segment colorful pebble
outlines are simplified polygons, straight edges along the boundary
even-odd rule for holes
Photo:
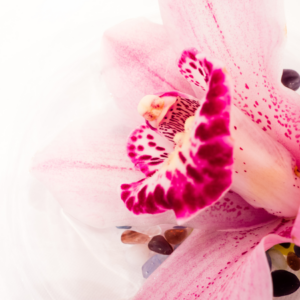
[[[296,71],[289,69],[284,69],[283,72],[281,80],[282,84],[288,88],[293,90],[296,91],[300,86],[300,76]]]
[[[289,252],[287,256],[287,263],[292,270],[296,271],[300,270],[300,260],[294,252]]]
[[[172,246],[168,243],[164,237],[160,235],[156,235],[158,236],[154,236],[148,244],[149,249],[154,252],[165,255],[170,255],[173,251],[173,250]]]
[[[150,237],[147,235],[135,231],[129,230],[125,230],[127,231],[124,231],[121,237],[121,241],[125,244],[145,244],[149,242],[150,241]]]
[[[268,249],[268,253],[271,259],[272,265],[274,270],[275,269],[281,269],[285,270],[287,267],[287,263],[285,258],[282,253],[278,250],[274,248],[273,248],[269,250]]]
[[[278,244],[273,247],[273,249],[275,249],[279,251],[284,255],[288,255],[289,252],[293,252],[294,247],[293,244],[287,243],[282,243],[284,244]],[[289,247],[287,247],[288,245],[289,244]],[[286,246],[281,246],[284,245]]]
[[[121,229],[130,229],[133,227],[131,226],[116,226],[116,228]]]
[[[280,243],[282,244],[278,244],[286,249],[290,248],[291,244],[292,243]]]
[[[289,295],[295,292],[300,286],[300,282],[296,275],[290,272],[283,270],[276,270],[271,273],[273,284],[273,296],[275,297],[279,297]]]
[[[185,229],[172,229],[165,231],[164,235],[167,241],[171,244],[178,244],[182,242],[187,236],[187,230]]]
[[[296,245],[294,245],[294,251],[296,255],[300,258],[300,247]]]
[[[143,277],[147,279],[169,256],[167,255],[157,254],[153,256],[142,266],[142,271]]]

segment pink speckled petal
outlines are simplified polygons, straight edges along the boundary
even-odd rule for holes
[[[212,204],[228,191],[232,182],[231,180],[233,160],[233,147],[229,129],[230,107],[230,94],[227,80],[222,68],[209,62],[204,58],[201,60],[204,65],[209,65],[209,87],[206,99],[201,107],[196,111],[194,123],[186,137],[186,141],[174,151],[158,172],[151,177],[131,184],[125,184],[121,186],[121,198],[126,204],[126,206],[136,214],[147,213],[156,214],[169,209],[173,209],[179,222],[183,222],[195,216],[199,210]]]
[[[178,90],[193,95],[194,93],[191,87],[182,76],[178,73],[177,66],[177,62],[178,58],[173,51],[167,34],[163,26],[158,24],[153,23],[145,19],[136,19],[127,21],[111,28],[104,34],[103,45],[105,59],[103,69],[104,74],[109,88],[118,104],[123,110],[133,118],[139,117],[136,113],[138,103],[146,94],[158,93],[167,90]]]
[[[135,225],[155,225],[163,223],[176,223],[173,212],[166,212],[165,214],[137,216],[128,211],[120,199],[117,187],[123,182],[129,180],[135,181],[140,179],[142,175],[141,171],[136,170],[126,155],[126,143],[128,135],[136,123],[132,123],[130,118],[125,117],[114,109],[111,113],[99,114],[73,124],[59,135],[52,143],[34,157],[32,168],[33,174],[43,182],[60,203],[64,210],[84,223],[98,228],[110,226]]]
[[[197,87],[196,92],[198,97],[202,98],[202,93],[206,93],[208,89],[208,82],[209,80],[208,75],[210,70],[206,68],[210,66],[205,66],[202,61],[197,59],[196,56],[198,54],[198,50],[194,49],[191,49],[183,52],[179,61],[178,65],[180,72],[192,85]]]
[[[160,0],[161,11],[164,24],[170,35],[178,57],[183,48],[195,47],[200,51],[223,62],[233,81],[232,102],[238,107],[250,118],[259,123],[259,127],[283,144],[295,157],[300,164],[299,144],[300,140],[300,96],[295,92],[284,87],[280,82],[282,71],[281,63],[283,55],[283,45],[285,40],[286,30],[283,1],[263,0],[255,0],[248,3],[238,0],[210,1],[200,0],[196,1],[190,0],[185,1],[177,0]]]
[[[258,127],[256,123],[247,118],[238,108],[233,106],[231,116],[231,134],[234,141],[234,170],[232,190],[239,194],[249,203],[255,207],[262,207],[272,214],[283,217],[296,217],[300,203],[300,178],[295,175],[294,171],[296,162],[288,150]]]
[[[292,226],[292,221],[278,220],[264,226],[251,230],[228,232],[207,232],[199,230],[195,230],[188,238],[147,280],[142,288],[133,300],[195,299],[208,300],[250,300],[255,299],[272,300],[272,284],[269,267],[265,255],[265,251],[275,244],[285,242],[290,242],[290,234]],[[270,233],[277,233],[275,234],[268,235]]]
[[[264,224],[276,219],[276,217],[268,213],[263,209],[256,208],[252,206],[248,203],[241,197],[237,194],[232,191],[229,191],[220,199],[207,208],[200,211],[195,218],[194,218],[183,224],[193,228],[198,228],[204,230],[225,230],[247,228]]]
[[[173,151],[174,145],[168,140],[163,136],[154,131],[147,125],[140,126],[130,134],[127,144],[127,154],[136,168],[137,168],[147,176],[151,176],[154,172],[158,170],[161,165],[168,156],[169,152]]]

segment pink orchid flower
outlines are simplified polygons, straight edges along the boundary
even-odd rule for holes
[[[36,155],[32,169],[36,176],[45,182],[67,212],[88,225],[100,228],[116,225],[153,225],[179,222],[197,228],[187,240],[145,284],[135,299],[272,299],[272,281],[264,252],[275,244],[292,241],[300,245],[297,214],[300,202],[297,169],[300,161],[298,128],[299,116],[299,95],[281,85],[280,59],[286,32],[281,1],[264,0],[247,3],[240,1],[180,1],[160,0],[163,25],[154,24],[145,20],[129,21],[109,30],[104,37],[105,63],[104,73],[117,106],[111,106],[106,114],[96,115],[73,125],[67,129],[48,147]],[[144,99],[138,108],[147,121],[137,114],[138,102],[146,95],[153,95]],[[185,116],[178,114],[183,106],[186,110]]]

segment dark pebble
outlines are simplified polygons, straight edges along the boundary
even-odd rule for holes
[[[272,264],[270,255],[269,255],[267,251],[266,254],[267,259],[270,269],[272,269]]]
[[[116,228],[121,229],[130,229],[133,227],[131,226],[116,226]]]
[[[294,246],[294,251],[296,255],[300,258],[300,247],[295,245]]]
[[[296,71],[289,69],[284,69],[283,72],[281,80],[282,84],[288,88],[293,90],[296,91],[300,86],[300,76]]]
[[[287,263],[291,269],[294,269],[292,270],[296,271],[300,270],[300,260],[297,255],[293,252],[289,252],[287,256]]]
[[[288,249],[290,247],[291,243],[281,243],[280,245],[285,248]]]
[[[173,248],[172,247],[163,236],[159,235],[157,235],[152,238],[148,244],[148,248],[152,251],[160,254],[169,255],[173,252]]]
[[[300,284],[299,280],[296,275],[290,272],[283,270],[276,270],[271,273],[273,284],[273,296],[275,297],[279,297],[289,295],[297,291],[300,286]]]

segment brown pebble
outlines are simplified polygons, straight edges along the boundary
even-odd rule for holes
[[[289,252],[287,256],[287,263],[291,269],[295,270],[293,271],[298,271],[300,268],[300,260],[294,252]]]
[[[150,237],[147,235],[135,231],[129,230],[125,230],[127,231],[124,231],[121,237],[121,241],[125,244],[145,244],[149,242],[150,241]]]
[[[185,229],[169,229],[171,230],[166,230],[164,234],[166,239],[170,244],[174,244],[175,245],[181,243],[187,236],[187,230]]]

